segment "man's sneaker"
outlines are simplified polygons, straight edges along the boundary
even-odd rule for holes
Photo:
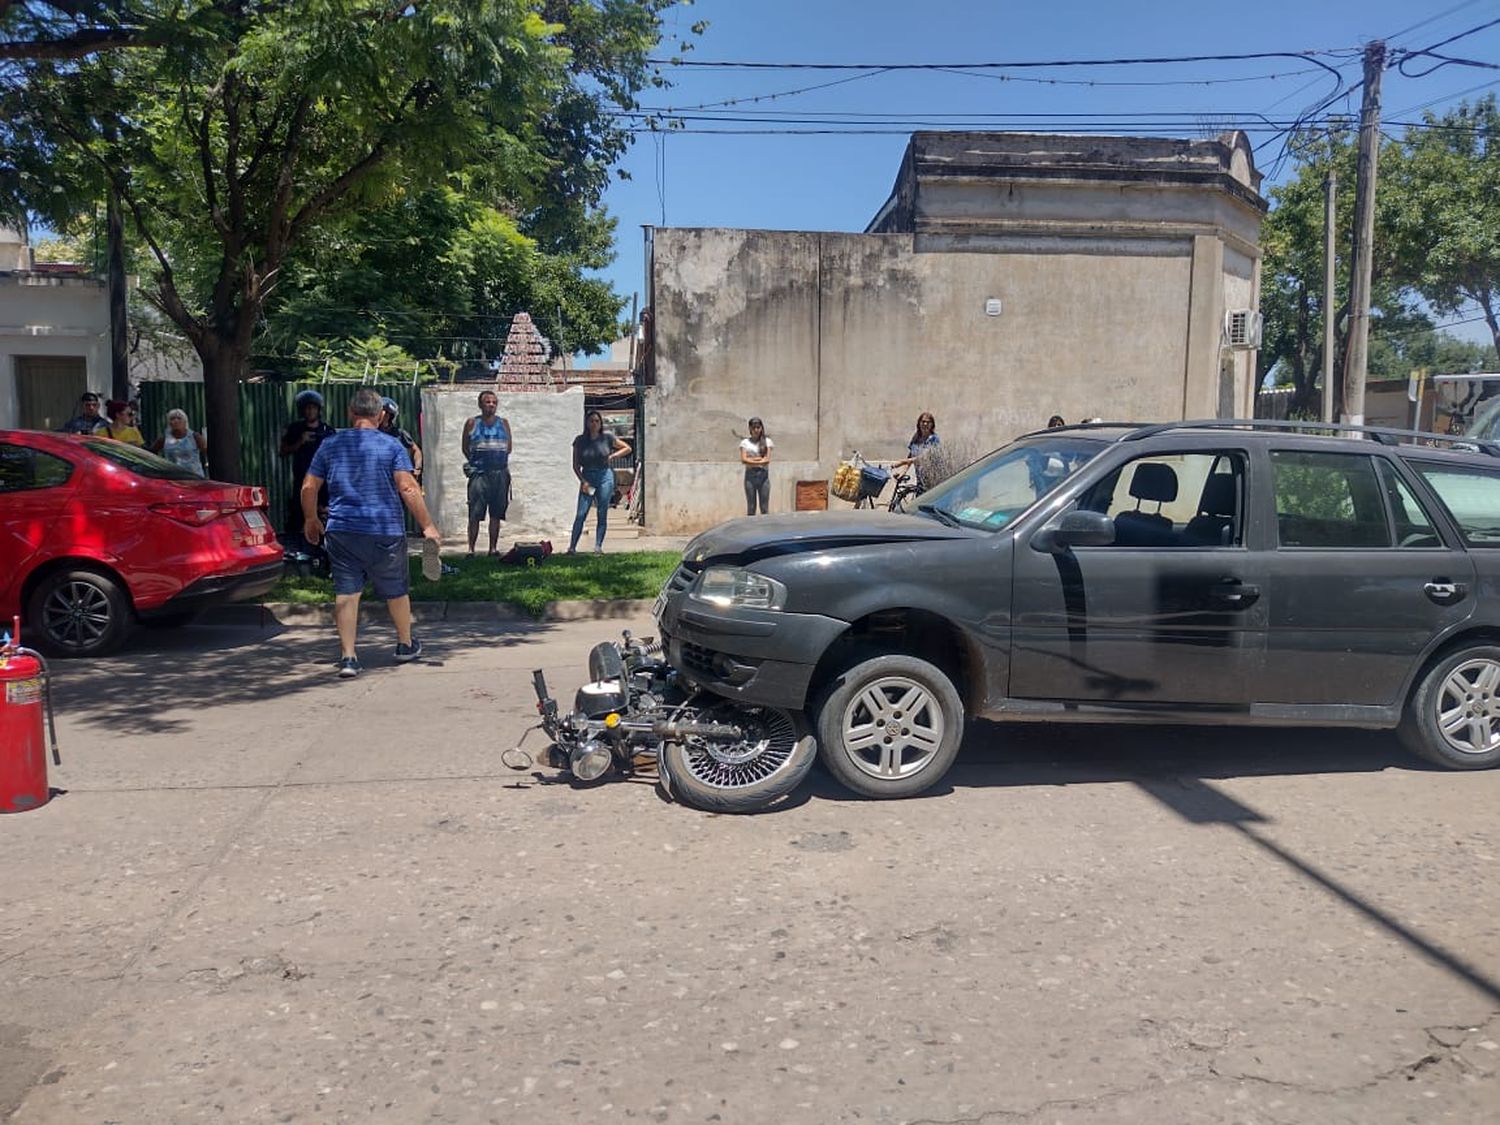
[[[340,659],[338,663],[338,676],[342,679],[353,679],[362,671],[358,658],[346,657]]]
[[[398,662],[408,662],[416,660],[422,655],[423,647],[420,640],[414,634],[410,644],[397,643],[394,659]]]
[[[434,540],[424,538],[422,548],[422,569],[424,580],[437,582],[447,568],[443,566],[439,552],[439,543]]]

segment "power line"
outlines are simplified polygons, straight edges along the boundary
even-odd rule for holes
[[[1500,80],[1492,80],[1455,93],[1443,95],[1430,99],[1426,102],[1396,111],[1398,116],[1427,109],[1442,102],[1456,100],[1494,87],[1500,84]]]
[[[1276,51],[1196,55],[1011,61],[1007,62],[951,63],[872,63],[790,62],[653,58],[647,61],[654,65],[696,69],[920,71],[1034,69],[1151,65],[1170,65],[1205,62],[1251,61],[1269,59],[1302,59],[1332,71],[1333,67],[1321,61],[1320,57],[1347,57],[1351,49],[1323,49],[1299,51]]]
[[[1385,37],[1388,43],[1410,33],[1428,26],[1481,2],[1481,0],[1462,0],[1464,1],[1417,22]]]

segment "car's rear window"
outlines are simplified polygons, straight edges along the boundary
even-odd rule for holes
[[[113,463],[137,475],[151,479],[164,480],[201,481],[201,476],[135,446],[110,440],[94,439],[82,442],[86,448]]]
[[[1431,462],[1410,462],[1411,466],[1419,473],[1446,507],[1468,545],[1489,548],[1500,547],[1500,473],[1464,466],[1439,464]]]

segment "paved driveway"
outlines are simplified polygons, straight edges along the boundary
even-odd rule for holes
[[[429,630],[427,663],[399,669],[367,647],[367,674],[351,684],[332,680],[328,631],[199,627],[140,640],[117,659],[59,668],[63,794],[42,810],[0,819],[6,902],[0,916],[0,1114],[21,1122],[361,1121],[982,1122],[1480,1122],[1500,1118],[1500,776],[1427,771],[1381,734],[980,726],[940,792],[897,804],[854,801],[821,775],[783,810],[751,818],[708,816],[668,803],[641,781],[580,790],[505,771],[497,757],[532,720],[528,670],[539,665],[570,692],[588,649],[611,625]]]

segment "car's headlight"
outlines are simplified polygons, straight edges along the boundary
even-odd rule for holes
[[[696,598],[724,608],[779,609],[785,603],[786,589],[782,584],[770,578],[742,568],[726,567],[709,567],[703,573],[693,594]]]

